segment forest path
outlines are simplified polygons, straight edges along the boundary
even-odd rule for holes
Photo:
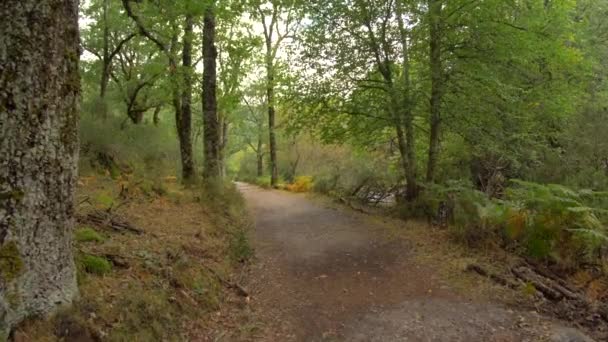
[[[514,311],[503,306],[478,299],[473,290],[469,297],[455,292],[450,283],[438,275],[436,271],[415,260],[416,243],[399,238],[391,237],[381,220],[345,209],[327,207],[304,195],[264,189],[238,182],[238,187],[246,199],[255,220],[252,242],[256,250],[256,260],[248,286],[252,294],[252,308],[259,315],[263,326],[254,339],[262,341],[468,341],[585,341],[575,330],[563,327],[534,313]]]

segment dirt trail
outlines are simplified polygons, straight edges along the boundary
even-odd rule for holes
[[[414,261],[415,246],[410,242],[389,238],[381,224],[371,222],[365,215],[345,210],[325,207],[301,195],[262,189],[246,184],[238,184],[255,218],[256,227],[253,238],[257,259],[249,286],[253,294],[252,307],[261,317],[263,326],[255,338],[262,341],[525,341],[588,341],[581,333],[529,312],[517,312],[496,304],[475,301],[473,293],[468,299],[452,290],[450,283],[442,279],[432,270]]]

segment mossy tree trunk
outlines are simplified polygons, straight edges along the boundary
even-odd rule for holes
[[[77,293],[77,288],[71,242],[74,220],[73,192],[77,173],[78,141],[77,125],[80,84],[78,64],[79,60],[78,0],[3,0],[0,4],[0,340],[6,339],[7,332],[25,317],[45,315],[51,312],[59,305],[70,303]]]
[[[428,0],[429,15],[429,61],[431,77],[430,117],[430,132],[426,182],[431,183],[435,182],[436,167],[439,155],[441,126],[441,104],[443,93],[443,76],[441,47],[442,31],[442,8],[443,4],[442,0]]]
[[[214,5],[210,5],[205,11],[204,17],[203,38],[203,43],[202,48],[204,68],[202,85],[204,140],[204,174],[205,182],[212,184],[220,180],[221,176],[220,171],[219,153],[220,143],[220,130],[217,111],[217,75],[216,66],[217,52],[215,44],[216,30],[215,12]]]
[[[183,39],[182,62],[183,77],[182,82],[181,112],[179,116],[176,116],[182,161],[182,175],[184,183],[188,184],[193,181],[195,176],[193,155],[192,136],[192,80],[194,71],[192,62],[193,34],[194,19],[192,15],[188,14],[185,19]]]

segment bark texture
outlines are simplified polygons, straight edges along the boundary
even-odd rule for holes
[[[256,152],[257,168],[257,177],[263,177],[264,167],[263,161],[264,157],[262,136],[258,136],[258,140]]]
[[[176,116],[182,159],[182,178],[185,183],[190,183],[194,178],[194,167],[192,145],[192,125],[191,121],[192,115],[192,76],[193,72],[192,59],[193,24],[194,20],[190,14],[185,17],[182,55],[183,77],[183,85],[181,103],[181,112],[179,116]]]
[[[0,4],[0,340],[4,340],[10,328],[27,316],[45,315],[53,311],[58,305],[69,304],[77,293],[77,288],[71,241],[73,225],[73,192],[77,173],[78,141],[77,127],[80,84],[78,64],[79,60],[78,0],[3,0]]]
[[[413,105],[411,86],[410,59],[409,54],[408,35],[408,31],[404,22],[404,13],[406,12],[403,7],[403,2],[397,1],[395,5],[400,35],[400,39],[402,50],[402,73],[403,99],[401,108],[403,121],[405,130],[405,153],[401,156],[406,159],[405,174],[407,183],[406,188],[406,198],[411,201],[415,199],[418,195],[418,190],[416,170],[417,168],[415,146],[414,126],[413,121],[414,117],[412,109]]]
[[[275,128],[275,119],[276,121],[274,94],[274,68],[271,58],[267,62],[267,90],[268,112],[269,143],[270,160],[271,178],[271,186],[275,187],[278,182],[278,171],[277,150],[277,146]]]
[[[217,112],[217,74],[216,67],[217,51],[215,45],[216,26],[215,19],[215,14],[213,8],[208,8],[205,12],[204,18],[203,37],[203,57],[204,67],[202,88],[203,108],[204,138],[204,177],[207,182],[215,182],[220,176],[219,154],[220,134],[220,130]]]
[[[433,183],[435,179],[435,171],[439,152],[441,119],[441,103],[443,91],[443,78],[441,54],[441,30],[442,0],[429,0],[429,48],[431,80],[430,117],[430,135],[426,182]]]

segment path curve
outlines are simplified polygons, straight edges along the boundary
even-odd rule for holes
[[[433,270],[416,263],[411,256],[416,250],[406,241],[388,238],[382,225],[371,221],[367,216],[344,209],[330,208],[311,200],[305,195],[263,189],[243,183],[237,183],[255,220],[255,228],[252,239],[257,259],[248,285],[253,293],[252,306],[262,320],[263,326],[255,338],[261,341],[499,341],[590,341],[577,331],[560,325],[533,313],[514,311],[496,304],[474,302],[456,294],[450,289],[450,285],[438,277]]]

